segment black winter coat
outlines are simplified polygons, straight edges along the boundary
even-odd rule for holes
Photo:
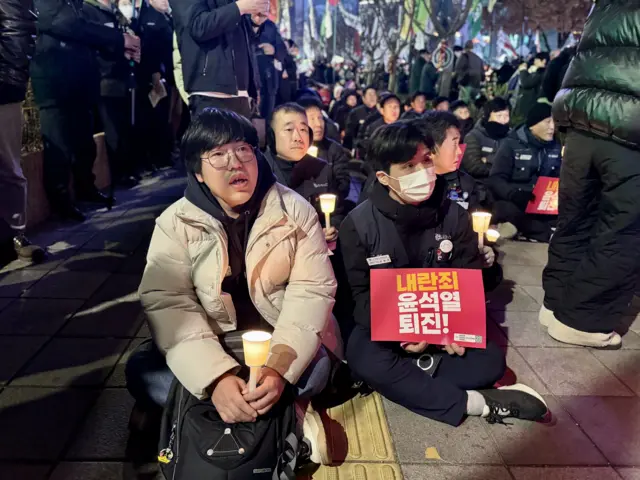
[[[503,141],[508,133],[508,131],[498,133],[492,126],[495,122],[488,123],[481,121],[476,124],[475,128],[468,133],[465,138],[466,150],[462,160],[462,169],[476,179],[482,179],[486,178],[490,175],[494,157]]]
[[[325,137],[325,138],[313,144],[318,147],[318,157],[324,160],[330,165],[332,169],[339,195],[344,199],[348,196],[350,188],[350,181],[349,166],[350,156],[347,150],[335,141]]]
[[[116,29],[91,23],[85,16],[82,0],[35,0],[35,5],[38,13],[37,26],[38,33],[35,54],[31,64],[31,76],[36,102],[40,106],[91,104],[97,102],[100,92],[100,73],[95,51],[102,51],[114,56],[124,56],[124,38],[122,33]]]
[[[338,184],[331,167],[325,160],[308,155],[297,162],[285,162],[279,158],[268,148],[264,155],[278,182],[290,188],[300,195],[316,209],[321,224],[325,228],[325,218],[320,208],[319,195],[326,193],[332,193],[337,195],[336,210],[331,216],[331,225],[338,228],[344,219],[343,208],[343,199],[338,192]],[[283,168],[284,164],[288,169]]]
[[[24,100],[29,78],[29,60],[34,51],[35,17],[28,11],[33,9],[32,0],[1,0],[0,5],[0,104],[18,103]]]
[[[550,61],[546,69],[542,84],[542,91],[541,96],[552,102],[558,92],[561,88],[564,77],[571,61],[575,55],[578,47],[571,47],[563,50],[559,56]]]
[[[491,210],[491,203],[487,189],[484,184],[476,181],[469,175],[464,172],[459,170],[442,175],[447,182],[447,196],[451,201],[456,203],[466,210],[470,212]]]
[[[640,29],[640,3],[636,0],[598,0],[585,26],[577,52],[566,73],[562,87],[554,103],[553,110],[555,123],[561,127],[570,127],[615,141],[636,150],[640,149]]]
[[[437,91],[436,87],[438,80],[439,75],[437,70],[432,62],[425,62],[424,66],[421,73],[420,84],[420,91],[425,93],[427,99],[429,100],[434,99],[437,95]]]
[[[541,94],[542,85],[542,81],[545,75],[545,69],[537,69],[534,73],[530,73],[527,71],[520,72],[520,80],[519,95],[514,114],[525,119],[529,112],[536,104]]]
[[[374,184],[370,197],[348,215],[339,230],[339,247],[345,267],[338,269],[338,283],[349,289],[349,295],[343,295],[352,301],[350,308],[339,307],[341,323],[349,323],[348,316],[358,324],[368,328],[370,324],[370,269],[375,268],[460,268],[481,269],[483,264],[478,251],[477,235],[473,231],[467,212],[445,197],[446,181],[439,177],[432,197],[418,206],[402,205],[390,198],[387,189],[378,182]],[[386,242],[379,242],[374,238],[361,239],[353,221],[356,215],[366,215],[365,223],[373,228],[377,237],[391,235],[393,247],[389,251],[381,252],[375,250],[378,245]],[[454,246],[447,258],[437,258],[436,252],[441,242],[448,239]],[[370,267],[366,259],[379,255],[389,255],[391,263]]]
[[[199,92],[217,92],[235,96],[239,91],[234,58],[238,55],[247,55],[249,59],[249,95],[256,99],[260,84],[259,73],[253,49],[254,44],[257,40],[248,15],[241,15],[236,3],[231,0],[170,0],[175,29],[181,54],[184,84],[186,93]],[[235,42],[235,38],[240,38],[244,43]]]
[[[256,57],[259,70],[262,87],[266,89],[269,94],[275,95],[278,89],[281,75],[281,72],[275,69],[274,59],[284,63],[287,52],[286,46],[283,41],[276,25],[270,20],[266,20],[258,29],[256,33],[258,39],[254,44],[254,52]],[[258,45],[265,43],[272,45],[275,51],[274,55],[266,55]]]
[[[130,62],[122,55],[114,55],[106,51],[98,52],[98,62],[100,69],[100,95],[103,97],[126,97],[130,84],[131,69]],[[83,11],[86,19],[94,24],[113,29],[122,32],[119,22],[127,22],[115,8],[108,8],[96,0],[85,0],[83,7]]]
[[[170,16],[157,11],[145,2],[143,2],[140,12],[137,29],[141,38],[142,48],[141,62],[138,68],[139,85],[148,85],[154,73],[159,73],[170,84],[174,84],[173,65],[173,22]]]
[[[560,144],[554,141],[545,143],[535,138],[528,128],[523,125],[512,132],[503,142],[494,158],[491,173],[487,183],[497,200],[513,200],[517,192],[532,192],[539,177],[559,177],[561,162],[561,149]]]
[[[363,104],[354,108],[348,115],[346,123],[345,135],[343,145],[350,150],[356,147],[356,144],[359,131],[361,127],[369,116],[373,113],[377,111],[376,107],[370,108]]]

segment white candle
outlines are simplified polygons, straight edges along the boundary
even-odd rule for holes
[[[334,212],[336,204],[337,196],[334,194],[323,194],[319,196],[320,200],[320,204],[321,210],[325,215],[325,228],[330,228],[330,214]]]
[[[485,232],[489,229],[491,218],[491,213],[485,212],[472,212],[473,229],[478,235],[478,241],[481,248],[484,246],[484,236]]]
[[[242,335],[245,364],[250,367],[250,372],[249,391],[254,391],[257,385],[257,379],[260,369],[266,363],[269,351],[272,335],[266,332],[260,331],[249,331]]]

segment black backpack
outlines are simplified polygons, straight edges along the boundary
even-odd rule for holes
[[[266,414],[261,416],[253,423],[225,424],[210,399],[201,401],[189,393],[176,379],[172,386],[162,420],[158,458],[161,472],[166,480],[244,480],[249,479],[282,480],[296,480],[295,470],[301,441],[296,434],[296,420],[293,387],[287,385],[278,403]],[[221,342],[227,351],[243,365],[242,345],[240,335]],[[248,378],[248,372],[241,371],[239,377]]]

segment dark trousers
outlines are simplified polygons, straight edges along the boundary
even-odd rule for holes
[[[130,97],[101,97],[99,108],[102,123],[105,135],[105,141],[112,177],[115,184],[124,177],[133,175],[136,172],[135,157],[133,150],[133,127],[131,121],[131,101]]]
[[[136,125],[134,131],[136,150],[139,166],[149,168],[153,166],[159,167],[172,165],[172,154],[174,143],[174,137],[169,119],[169,115],[171,104],[172,86],[165,85],[168,95],[157,104],[155,109],[148,98],[149,89],[139,89],[139,95],[137,95],[136,116]]]
[[[542,242],[548,242],[552,232],[551,228],[554,224],[556,219],[556,215],[538,215],[525,213],[525,208],[509,201],[504,200],[494,201],[492,212],[493,211],[492,223],[512,223],[525,237]]]
[[[194,95],[189,98],[190,104],[189,105],[192,117],[199,115],[204,109],[209,107],[229,110],[243,116],[248,119],[251,119],[251,114],[250,99],[245,97],[219,98],[203,96],[204,95]]]
[[[370,338],[370,331],[362,326],[356,326],[350,336],[347,344],[346,357],[349,366],[356,376],[386,398],[418,414],[454,426],[459,425],[465,416],[467,404],[467,390],[490,388],[503,377],[506,367],[504,355],[500,348],[494,344],[488,343],[486,350],[468,349],[463,357],[444,355],[433,378],[413,363],[413,358],[400,347],[399,342],[373,342]]]
[[[40,113],[41,131],[44,147],[44,163],[43,167],[44,185],[50,200],[54,204],[59,201],[61,196],[69,196],[68,190],[71,172],[73,172],[76,192],[91,190],[94,186],[93,164],[96,156],[96,147],[93,137],[93,118],[92,107],[79,102],[75,105],[53,106],[41,108]]]
[[[267,88],[261,88],[260,107],[260,114],[262,118],[269,122],[272,113],[276,105],[276,92],[272,92]]]
[[[571,327],[586,332],[612,332],[618,324],[632,298],[640,265],[640,151],[630,149],[611,141],[600,139],[572,130],[567,136],[559,188],[559,215],[556,232],[550,244],[548,263],[543,275],[543,285],[545,292],[545,306],[553,311],[558,320]]]

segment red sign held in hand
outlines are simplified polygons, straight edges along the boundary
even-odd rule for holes
[[[461,269],[381,269],[371,271],[371,329],[373,341],[426,342],[430,344],[444,345],[455,343],[465,347],[486,348],[486,308],[481,270]]]
[[[559,179],[551,177],[539,177],[537,182],[533,191],[535,198],[527,206],[526,213],[535,214],[539,214],[558,215],[558,201]]]

